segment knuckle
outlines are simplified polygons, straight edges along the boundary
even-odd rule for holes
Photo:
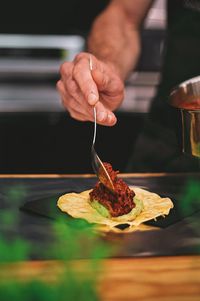
[[[122,90],[118,83],[116,82],[112,82],[111,87],[112,90],[116,92],[114,93],[121,93],[121,89]]]
[[[70,64],[69,62],[65,62],[63,63],[62,63],[60,67],[59,72],[61,75],[62,76],[69,74],[68,73],[68,71]]]
[[[121,80],[117,82],[116,85],[117,86],[116,89],[118,86],[118,91],[122,93],[124,93],[124,85],[122,81]]]
[[[58,82],[57,80],[56,87],[59,92],[61,92],[62,88],[62,83],[60,79]]]
[[[107,76],[103,76],[102,79],[102,87],[105,88],[106,88],[106,87],[108,84],[108,80]]]
[[[112,90],[114,94],[122,95],[123,97],[124,93],[124,86],[122,82],[120,81],[114,80],[110,82],[110,89]]]
[[[80,60],[84,59],[89,55],[85,52],[82,52],[78,53],[75,57],[75,62],[79,62]]]

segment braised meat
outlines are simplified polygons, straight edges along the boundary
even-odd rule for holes
[[[101,183],[97,182],[94,188],[90,193],[90,201],[97,201],[107,209],[112,217],[115,217],[123,215],[129,213],[135,206],[134,200],[133,199],[135,195],[134,191],[130,189],[126,183],[120,178],[117,176],[119,172],[120,171],[114,171],[112,168],[111,163],[103,163],[113,182],[115,190],[115,194],[108,189]]]

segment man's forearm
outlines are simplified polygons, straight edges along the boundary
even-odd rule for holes
[[[139,26],[135,25],[133,21],[129,17],[125,10],[121,9],[120,5],[111,4],[95,21],[88,39],[88,50],[90,51],[100,59],[104,61],[112,64],[116,68],[119,73],[121,78],[125,79],[129,73],[135,66],[137,62],[140,51],[140,41]]]

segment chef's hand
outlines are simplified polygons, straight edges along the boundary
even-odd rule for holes
[[[61,78],[57,84],[57,88],[60,94],[64,106],[71,116],[75,119],[82,121],[94,121],[93,106],[96,106],[97,118],[97,122],[102,125],[111,126],[115,124],[117,120],[113,111],[118,108],[122,101],[124,96],[124,85],[118,74],[114,71],[114,67],[99,60],[93,55],[91,55],[92,63],[92,70],[90,70],[89,58],[91,54],[83,52],[78,54],[72,62],[67,62],[63,63],[60,69]]]

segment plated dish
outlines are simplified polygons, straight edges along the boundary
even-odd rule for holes
[[[57,204],[60,210],[75,218],[81,218],[86,220],[90,223],[98,224],[101,229],[110,230],[122,224],[128,224],[129,231],[133,231],[143,224],[143,223],[156,218],[160,216],[164,216],[168,215],[173,207],[173,203],[170,198],[166,197],[164,198],[155,193],[136,187],[130,187],[125,183],[123,179],[118,176],[118,171],[114,171],[109,163],[104,163],[105,166],[113,182],[115,189],[115,193],[108,190],[104,185],[99,182],[97,182],[94,188],[80,193],[68,193],[59,197]],[[144,224],[142,228],[146,228]]]

